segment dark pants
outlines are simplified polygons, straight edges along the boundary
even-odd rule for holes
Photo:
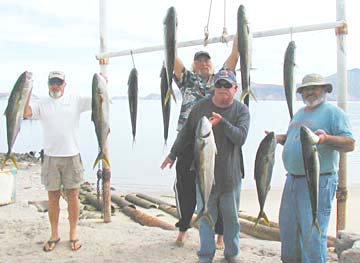
[[[179,215],[179,221],[175,225],[180,231],[184,232],[190,227],[190,223],[196,206],[196,196],[195,171],[190,170],[194,157],[192,149],[185,151],[182,155],[177,158],[176,169],[176,182],[174,187]],[[223,224],[221,214],[219,213],[215,227],[215,233],[223,235]]]

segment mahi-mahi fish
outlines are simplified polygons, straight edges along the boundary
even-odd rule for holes
[[[137,113],[138,95],[138,74],[136,68],[133,68],[130,73],[128,81],[128,96],[130,115],[132,128],[133,142],[134,143],[135,142],[136,130]]]
[[[15,155],[12,153],[12,149],[15,143],[16,139],[21,127],[21,123],[23,119],[24,112],[25,106],[31,92],[33,86],[32,73],[27,71],[25,71],[20,75],[15,84],[12,90],[8,100],[8,104],[4,114],[6,117],[8,150],[2,164],[3,167],[5,165],[7,160],[11,160],[17,169],[17,163]]]
[[[285,53],[284,59],[283,78],[283,82],[285,93],[288,108],[291,120],[293,117],[293,109],[295,102],[295,77],[294,70],[296,65],[295,62],[295,54],[296,46],[294,41],[289,42],[289,43]]]
[[[245,7],[241,4],[238,9],[237,18],[237,29],[238,45],[238,49],[240,56],[240,67],[241,75],[242,93],[240,97],[241,102],[243,100],[246,105],[249,106],[249,94],[256,102],[256,98],[250,87],[250,72],[252,60],[251,55],[252,51],[251,44],[252,34],[251,34],[247,18],[245,12]]]
[[[108,167],[110,167],[109,159],[105,151],[108,136],[110,132],[109,119],[109,98],[107,93],[106,80],[99,73],[95,73],[93,77],[92,84],[92,113],[91,117],[93,122],[94,122],[96,134],[100,151],[94,163],[93,167],[94,169],[96,165],[101,159],[105,162]]]
[[[256,154],[254,174],[258,196],[258,199],[260,207],[260,211],[256,221],[255,228],[259,222],[262,217],[266,224],[270,225],[269,221],[264,211],[264,206],[267,195],[270,189],[270,185],[275,159],[275,151],[277,143],[276,138],[274,132],[269,132],[264,138],[261,142],[258,149]]]
[[[302,125],[300,128],[300,139],[302,147],[302,153],[304,165],[306,181],[307,181],[309,195],[311,204],[313,220],[312,222],[311,231],[315,226],[320,236],[321,231],[319,225],[317,217],[318,211],[319,182],[320,170],[319,154],[316,145],[320,138],[306,126]]]
[[[164,103],[167,104],[170,98],[170,94],[174,99],[176,103],[176,98],[174,92],[172,88],[172,82],[174,67],[175,57],[176,39],[177,21],[177,17],[176,12],[174,7],[170,7],[167,12],[166,16],[163,23],[164,25],[164,35],[165,57],[165,63],[166,73],[168,85],[168,89]]]
[[[203,205],[201,211],[198,212],[197,216],[194,221],[194,223],[198,221],[202,217],[206,217],[211,225],[214,226],[214,222],[208,210],[208,203],[212,188],[213,188],[214,182],[215,156],[217,151],[211,122],[209,121],[207,117],[203,116],[199,121],[196,128],[195,137],[195,170],[197,175],[200,192],[201,197]]]
[[[168,85],[167,81],[166,70],[164,66],[163,65],[161,70],[160,77],[161,79],[160,84],[161,98],[162,110],[163,120],[164,132],[164,136],[165,146],[167,143],[168,135],[169,123],[170,117],[171,101],[168,101],[168,103],[166,105],[165,102],[166,95],[168,91]]]

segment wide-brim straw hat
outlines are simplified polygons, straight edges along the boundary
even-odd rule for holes
[[[325,81],[324,77],[318,74],[313,73],[307,75],[303,78],[302,83],[297,89],[296,91],[297,93],[301,93],[303,88],[313,86],[323,86],[326,92],[331,93],[333,88],[331,83]]]

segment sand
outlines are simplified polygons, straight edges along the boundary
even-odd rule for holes
[[[135,262],[197,262],[196,252],[199,246],[198,229],[189,229],[188,238],[184,247],[177,247],[174,243],[178,231],[169,231],[154,227],[143,226],[133,221],[123,213],[116,211],[111,223],[103,223],[102,219],[80,219],[78,228],[79,238],[82,244],[82,248],[75,252],[70,250],[68,232],[69,228],[67,218],[66,202],[61,198],[60,231],[61,240],[54,251],[46,253],[42,250],[43,243],[49,238],[50,230],[47,213],[39,212],[33,205],[29,205],[28,201],[41,201],[47,199],[47,194],[40,183],[40,168],[38,164],[22,162],[18,171],[16,189],[16,202],[11,204],[0,207],[0,262]],[[280,242],[259,240],[249,237],[242,237],[240,243],[240,262],[252,262],[273,263],[280,262]],[[257,215],[258,211],[257,197],[255,190],[243,190],[241,197],[241,210],[251,215]],[[272,190],[267,201],[266,211],[271,221],[277,221],[277,211],[281,194],[281,190]],[[171,200],[173,195],[171,189],[165,193],[156,191],[156,189],[131,189],[127,187],[126,192],[136,191],[153,195]],[[157,209],[150,209],[153,211],[144,211],[172,224],[176,222],[175,218]],[[355,189],[350,196],[355,199],[350,199],[351,206],[360,201],[359,197],[360,193],[359,189]],[[223,250],[217,250],[214,262],[224,262]],[[348,219],[350,223],[359,222],[359,213],[353,213]],[[329,251],[328,262],[337,262],[337,258],[334,252]]]

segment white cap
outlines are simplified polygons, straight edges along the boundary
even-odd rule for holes
[[[51,71],[49,74],[48,78],[49,80],[55,78],[62,79],[60,80],[65,80],[65,74],[63,72],[59,71]]]

